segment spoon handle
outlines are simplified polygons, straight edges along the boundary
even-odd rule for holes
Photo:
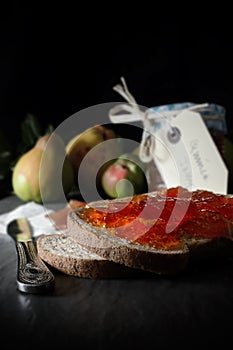
[[[32,240],[27,241],[23,242],[16,241],[16,247],[18,259],[17,280],[17,288],[21,291],[27,293],[32,293],[36,294],[45,292],[49,290],[53,287],[54,283],[54,276],[45,264],[40,258],[37,253],[36,247]]]

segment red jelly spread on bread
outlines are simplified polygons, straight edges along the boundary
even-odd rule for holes
[[[103,207],[88,207],[81,209],[78,213],[79,217],[86,222],[94,226],[108,229],[108,233],[128,240],[135,243],[154,247],[158,249],[173,249],[185,242],[196,238],[214,238],[223,237],[232,239],[233,227],[233,198],[203,190],[198,190],[191,192],[181,187],[175,187],[159,192],[155,192],[133,196],[129,202],[120,199],[107,202]]]

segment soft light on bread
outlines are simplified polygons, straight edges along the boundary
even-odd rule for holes
[[[39,256],[50,266],[59,271],[65,274],[77,277],[86,278],[109,278],[128,277],[136,272],[133,270],[126,267],[107,260],[94,253],[92,253],[83,247],[81,246],[70,237],[68,237],[63,234],[47,234],[39,237],[37,241],[37,248]]]
[[[77,242],[88,250],[97,254],[103,258],[129,267],[164,275],[169,274],[176,274],[186,269],[191,259],[208,259],[212,257],[220,257],[233,255],[233,199],[226,196],[215,194],[208,191],[196,191],[190,194],[186,189],[173,188],[166,191],[136,196],[132,201],[127,198],[97,201],[90,203],[89,207],[72,210],[67,216],[67,235],[71,237]],[[140,242],[146,237],[150,241],[150,233],[154,235],[153,228],[159,232],[158,226],[161,222],[166,225],[166,215],[154,220],[152,225],[144,235],[131,239],[142,222],[153,221],[153,210],[157,210],[161,202],[164,206],[168,219],[176,202],[181,208],[185,204],[187,211],[184,216],[179,222],[177,231],[170,233],[162,232],[161,240],[173,235],[178,237],[174,245],[167,248],[160,247],[160,235],[157,236],[158,240],[155,245]],[[138,208],[141,197],[145,204],[150,203],[147,212],[152,216],[149,218],[138,215],[128,224],[123,223],[128,219],[127,211],[121,210],[122,218],[118,213],[109,226],[106,218],[111,217],[110,208],[120,207],[124,202],[129,204],[129,217],[133,216],[132,205],[133,201]],[[174,222],[178,220],[174,215]],[[175,214],[179,216],[179,211]],[[121,232],[125,234],[120,236]]]

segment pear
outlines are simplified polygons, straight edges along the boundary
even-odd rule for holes
[[[135,151],[131,153],[127,153],[122,155],[111,164],[109,166],[102,175],[101,183],[104,191],[110,198],[115,198],[131,196],[135,194],[139,194],[147,191],[147,182],[145,174],[145,164],[141,162]]]
[[[74,182],[74,170],[69,160],[66,155],[65,146],[59,136],[53,133],[40,137],[32,149],[31,149],[20,157],[14,167],[12,175],[12,186],[15,194],[22,200],[26,202],[33,201],[40,203],[44,201],[53,202],[65,195],[71,190]]]
[[[70,140],[66,147],[66,153],[74,168],[75,174],[75,184],[82,194],[82,195],[90,193],[89,202],[91,197],[95,198],[95,193],[101,192],[101,180],[103,172],[107,165],[111,160],[116,158],[116,154],[120,155],[123,151],[123,140],[118,136],[114,130],[102,125],[96,125],[87,129]]]
[[[97,145],[106,140],[112,139],[116,137],[115,132],[111,129],[106,128],[105,126],[100,125],[96,125],[90,128],[89,128],[80,134],[77,135],[70,140],[66,146],[66,151],[67,155],[74,167],[76,175],[77,175],[81,163],[83,159],[91,149],[92,149]],[[104,155],[95,154],[98,157]],[[105,156],[104,158],[106,158],[106,154]]]

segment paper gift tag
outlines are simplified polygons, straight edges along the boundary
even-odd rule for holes
[[[181,186],[191,190],[204,189],[223,194],[227,194],[228,176],[228,170],[201,116],[197,111],[197,107],[200,109],[201,105],[189,106],[181,111],[182,112],[163,115],[157,111],[149,110],[145,111],[141,109],[130,92],[123,77],[121,77],[122,85],[118,84],[113,88],[130,103],[117,105],[110,109],[109,114],[110,119],[113,123],[126,122],[141,120],[144,128],[139,154],[142,161],[147,162],[153,159],[165,183],[168,188],[172,187]],[[196,111],[190,110],[194,107]]]
[[[191,190],[204,189],[223,194],[227,194],[228,174],[228,170],[203,120],[200,114],[194,111],[184,110],[175,117],[163,120],[161,124],[155,123],[152,126],[152,133],[155,138],[155,145],[153,153],[153,158],[167,187],[171,187],[182,186]]]

